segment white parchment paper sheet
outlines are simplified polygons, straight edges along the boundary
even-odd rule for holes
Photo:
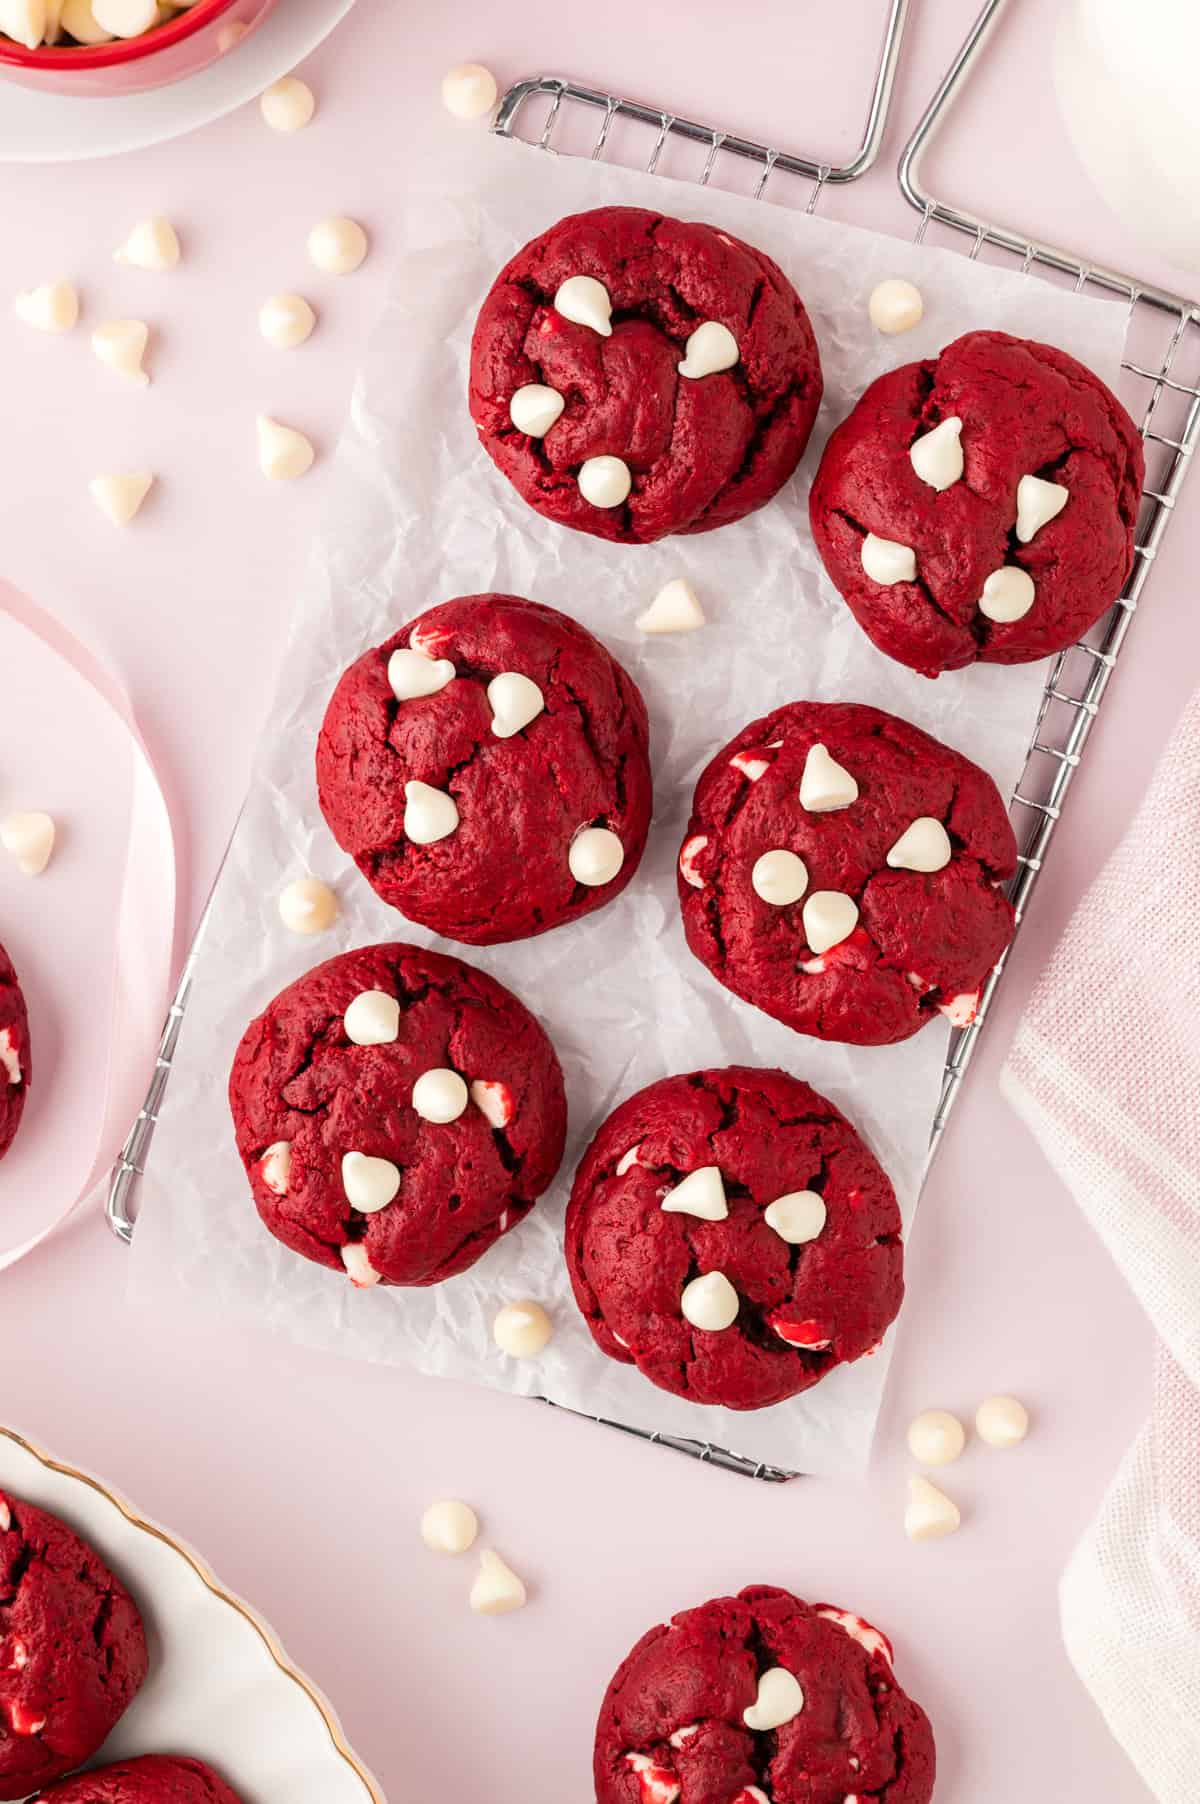
[[[734,1061],[782,1065],[833,1098],[865,1133],[894,1180],[907,1225],[915,1208],[948,1035],[940,1022],[898,1048],[854,1049],[799,1038],[726,993],[686,951],[674,897],[674,863],[698,770],[742,724],[793,698],[855,699],[893,709],[970,755],[1011,791],[1030,735],[1045,667],[978,668],[929,683],[876,653],[822,574],[807,528],[806,493],[827,433],[872,378],[897,363],[929,354],[967,328],[993,326],[1060,344],[1115,382],[1125,311],[1021,276],[731,195],[487,139],[476,141],[437,186],[410,192],[396,232],[404,249],[353,400],[330,509],[295,617],[247,805],[217,891],[173,1077],[152,1151],[133,1257],[135,1284],[199,1288],[217,1311],[236,1306],[310,1344],[523,1392],[661,1432],[691,1436],[807,1472],[846,1470],[866,1461],[890,1348],[833,1374],[807,1395],[750,1416],[688,1404],[596,1351],[571,1300],[560,1246],[563,1209],[578,1156],[603,1116],[631,1091],[665,1074]],[[565,1066],[571,1115],[567,1156],[558,1182],[527,1221],[468,1273],[430,1290],[353,1290],[343,1279],[281,1248],[259,1224],[235,1150],[224,1094],[229,1064],[244,1026],[282,986],[339,949],[389,938],[429,939],[386,907],[338,850],[317,809],[312,757],[321,714],[343,666],[425,607],[452,596],[491,589],[527,595],[573,614],[603,639],[642,685],[650,710],[657,811],[645,862],[629,891],[590,919],[521,944],[463,953],[511,986],[544,1020]],[[478,447],[465,402],[470,331],[487,286],[513,251],[565,213],[618,201],[712,222],[759,244],[781,263],[809,305],[825,366],[826,402],[801,472],[775,502],[734,527],[642,548],[615,546],[549,524],[527,508]],[[275,907],[282,883],[309,869],[336,883],[345,910],[337,929],[315,943],[285,933]],[[557,1320],[557,1337],[537,1363],[506,1362],[490,1342],[490,1324],[499,1303],[529,1294],[544,1300]],[[662,583],[684,572],[696,583],[711,623],[693,635],[644,639],[632,623]],[[864,300],[877,280],[910,274],[927,300],[923,325],[900,340],[882,338],[868,323]]]

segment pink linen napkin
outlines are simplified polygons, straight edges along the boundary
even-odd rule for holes
[[[1114,855],[1081,903],[1034,993],[1000,1082],[1125,1275],[1160,1336],[1151,1417],[1130,1451],[1061,1581],[1061,1620],[1068,1654],[1112,1730],[1161,1804],[1195,1804],[1200,1796],[1200,693],[1192,699],[1161,758],[1144,805]]]

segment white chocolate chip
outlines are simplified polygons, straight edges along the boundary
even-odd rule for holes
[[[336,896],[327,884],[310,876],[290,882],[279,895],[278,910],[284,925],[291,931],[303,934],[314,934],[327,930],[339,916],[339,905]]]
[[[659,1765],[649,1756],[631,1752],[625,1754],[625,1760],[637,1777],[639,1785],[639,1804],[675,1804],[681,1793],[681,1784],[676,1774],[669,1768]]]
[[[77,292],[72,284],[63,279],[15,295],[14,310],[22,322],[40,331],[55,334],[65,333],[74,327],[79,317],[79,301]]]
[[[13,1030],[7,1027],[0,1031],[0,1066],[5,1071],[8,1086],[18,1085],[23,1080],[19,1054]]]
[[[94,16],[92,0],[63,0],[60,18],[60,28],[78,43],[88,46],[111,41],[112,34],[99,25]]]
[[[685,578],[674,578],[658,592],[650,606],[635,621],[641,631],[652,634],[694,631],[705,624],[705,616],[699,600],[690,582]]]
[[[519,1359],[533,1358],[542,1352],[553,1337],[554,1329],[552,1320],[543,1307],[534,1300],[526,1299],[503,1306],[496,1315],[493,1325],[493,1338],[498,1348],[509,1357]]]
[[[316,314],[308,301],[298,294],[282,293],[270,297],[261,304],[258,317],[260,333],[264,340],[275,348],[294,348],[308,340],[316,324]]]
[[[699,379],[713,373],[719,373],[732,367],[739,361],[739,348],[733,333],[721,323],[709,320],[702,323],[690,335],[687,341],[684,360],[678,366],[679,375],[686,378]]]
[[[820,1194],[811,1190],[803,1190],[798,1192],[787,1193],[774,1200],[764,1211],[764,1219],[767,1225],[786,1242],[793,1245],[806,1244],[818,1238],[825,1226],[827,1218],[826,1204]]]
[[[622,505],[630,493],[632,481],[628,466],[619,457],[604,455],[584,460],[577,477],[579,490],[584,499],[592,505],[602,509],[610,509]]]
[[[340,1255],[347,1274],[356,1289],[365,1289],[377,1285],[381,1280],[381,1274],[372,1266],[365,1246],[359,1242],[344,1244],[340,1249]]]
[[[702,890],[705,886],[705,882],[696,869],[696,861],[708,843],[708,837],[704,835],[696,835],[687,840],[681,850],[679,860],[679,870],[685,881],[692,887]]]
[[[710,1332],[718,1332],[728,1329],[737,1318],[740,1306],[736,1290],[725,1275],[719,1271],[713,1271],[695,1279],[685,1286],[681,1298],[681,1310],[684,1317],[695,1328]]]
[[[554,309],[563,318],[590,328],[603,337],[611,336],[611,299],[605,286],[595,278],[581,275],[569,278],[560,285],[554,299]]]
[[[789,906],[799,900],[807,890],[808,875],[806,867],[798,855],[784,848],[777,848],[764,853],[756,860],[751,873],[752,887],[760,899],[775,907]]]
[[[1016,565],[1006,565],[988,575],[978,604],[981,614],[998,623],[1007,624],[1023,618],[1033,606],[1036,591],[1034,581],[1025,570]]]
[[[358,222],[345,217],[334,217],[321,222],[311,230],[307,243],[308,254],[313,265],[322,272],[339,276],[354,272],[360,267],[368,254],[369,242],[366,232]]]
[[[91,338],[93,352],[99,361],[141,386],[148,385],[150,378],[143,367],[149,336],[149,329],[145,322],[134,320],[115,320],[102,323],[94,329]]]
[[[0,844],[15,860],[19,871],[25,876],[38,876],[44,871],[51,857],[55,841],[55,823],[47,813],[40,811],[17,811],[0,819]]]
[[[290,1180],[291,1156],[291,1142],[278,1140],[267,1148],[259,1163],[259,1173],[263,1182],[274,1194],[282,1196],[287,1194]]]
[[[815,1611],[819,1618],[832,1622],[864,1649],[870,1658],[882,1657],[890,1667],[894,1665],[894,1652],[889,1639],[879,1630],[859,1616],[826,1605]],[[853,1770],[858,1771],[861,1765],[856,1757],[850,1756],[850,1763]]]
[[[953,847],[943,824],[934,817],[917,817],[886,854],[889,867],[929,873],[941,870],[951,861]]]
[[[535,383],[522,386],[514,392],[509,405],[510,420],[515,428],[533,438],[543,438],[562,415],[565,404],[564,396],[549,386]]]
[[[46,0],[0,0],[0,32],[29,49],[38,49],[44,40],[46,28]]]
[[[272,129],[281,133],[293,133],[308,125],[315,112],[315,96],[307,83],[295,76],[285,76],[268,87],[260,96],[260,108],[264,120]]]
[[[434,1068],[424,1072],[414,1082],[412,1090],[412,1107],[421,1118],[435,1124],[445,1125],[459,1118],[468,1107],[469,1095],[466,1083],[458,1073],[449,1068]]]
[[[961,993],[938,1005],[939,1010],[950,1022],[953,1027],[961,1029],[971,1025],[977,1014],[981,994],[978,990],[973,992]]]
[[[489,1615],[507,1614],[523,1607],[527,1600],[526,1587],[520,1579],[496,1553],[485,1549],[480,1556],[480,1569],[470,1592],[470,1607],[475,1613]]]
[[[638,1157],[641,1143],[639,1142],[627,1150],[616,1165],[615,1176],[624,1176],[631,1169],[638,1164]]]
[[[315,457],[314,447],[309,439],[298,430],[280,423],[264,415],[258,415],[257,422],[258,457],[260,471],[271,480],[290,481],[302,476],[311,468]]]
[[[802,918],[806,941],[810,951],[819,956],[846,939],[855,929],[859,916],[859,910],[853,899],[840,892],[818,890],[810,895],[804,905]]]
[[[864,571],[873,581],[886,587],[901,582],[912,582],[916,576],[916,558],[913,548],[868,532],[863,541],[861,549],[861,560]]]
[[[757,753],[744,751],[736,754],[730,759],[730,767],[737,769],[749,782],[756,782],[769,770],[772,761]]]
[[[434,843],[453,834],[458,828],[460,819],[457,806],[452,796],[421,781],[407,781],[404,786],[406,802],[403,826],[404,835],[414,844],[425,845]]]
[[[45,11],[46,23],[42,41],[48,45],[58,43],[62,36],[62,16],[64,0],[45,0]]]
[[[114,261],[149,271],[165,271],[175,268],[181,260],[181,249],[175,229],[165,217],[155,216],[139,222],[132,229],[124,244],[114,254]]]
[[[400,1007],[397,997],[381,990],[367,990],[359,993],[344,1011],[343,1024],[348,1040],[361,1047],[394,1043],[399,1037]]]
[[[11,1527],[11,1515],[9,1507],[6,1501],[0,1498],[0,1532],[6,1533],[10,1531]]]
[[[935,1466],[951,1463],[961,1455],[965,1445],[965,1433],[962,1423],[950,1412],[942,1410],[929,1410],[918,1415],[911,1423],[907,1432],[907,1445],[914,1459],[922,1465]]]
[[[702,1220],[718,1221],[727,1219],[729,1213],[726,1195],[720,1170],[715,1165],[697,1168],[664,1194],[660,1205],[663,1212],[687,1214]]]
[[[115,37],[125,39],[136,37],[151,29],[158,19],[157,0],[92,0],[92,12],[97,24]]]
[[[479,1524],[476,1514],[466,1503],[458,1500],[443,1500],[430,1505],[422,1515],[420,1526],[421,1539],[430,1551],[452,1555],[459,1555],[469,1550],[477,1540]]]
[[[587,887],[600,887],[615,879],[624,864],[624,849],[618,836],[607,828],[590,827],[579,831],[574,837],[568,850],[568,867],[575,881]]]
[[[444,106],[454,117],[465,120],[476,120],[490,115],[496,103],[498,89],[495,78],[485,66],[478,64],[465,64],[452,69],[444,76],[441,85],[441,97]]]
[[[837,811],[849,806],[859,798],[859,787],[854,777],[833,759],[824,745],[819,743],[812,745],[807,755],[800,785],[799,796],[801,807],[808,813],[820,813]]]
[[[469,1086],[470,1099],[494,1129],[501,1130],[507,1126],[514,1113],[514,1104],[512,1094],[508,1086],[497,1080],[473,1080]]]
[[[1025,475],[1019,481],[1017,491],[1016,537],[1021,544],[1029,543],[1041,528],[1057,517],[1069,500],[1069,490],[1063,485],[1047,481],[1032,475]]]
[[[154,474],[147,472],[126,472],[99,476],[89,482],[89,491],[96,504],[113,524],[123,526],[129,524],[137,514],[155,482]]]
[[[961,1514],[954,1502],[924,1477],[914,1476],[909,1479],[909,1499],[904,1518],[905,1533],[913,1541],[942,1538],[955,1532],[961,1524]]]
[[[743,1723],[753,1732],[764,1733],[777,1729],[792,1721],[804,1708],[804,1692],[794,1675],[784,1667],[772,1667],[759,1676],[755,1703],[743,1710]]]
[[[362,1213],[373,1213],[389,1205],[399,1190],[401,1179],[400,1169],[391,1161],[385,1158],[365,1155],[356,1150],[343,1155],[341,1162],[341,1174],[343,1190],[347,1200],[353,1208]]]
[[[698,1723],[683,1726],[669,1736],[670,1745],[677,1750],[683,1748],[689,1740],[693,1738],[699,1731],[700,1725]]]
[[[542,690],[531,678],[519,672],[506,671],[500,673],[488,683],[486,693],[492,712],[492,733],[499,738],[512,737],[529,725],[544,711],[545,704]]]
[[[396,699],[402,701],[421,698],[439,692],[456,676],[454,663],[445,659],[433,659],[415,648],[397,648],[390,656],[387,669],[388,682]]]
[[[908,331],[917,325],[923,317],[923,301],[920,291],[907,279],[891,278],[881,282],[872,290],[868,302],[868,311],[871,322],[880,332],[891,335]]]
[[[980,1437],[987,1445],[997,1448],[1009,1448],[1024,1440],[1029,1428],[1028,1410],[1015,1398],[1004,1394],[987,1398],[979,1407],[976,1414],[976,1427]]]
[[[964,469],[964,457],[961,443],[962,419],[956,416],[949,416],[937,426],[914,441],[909,452],[912,468],[919,478],[937,491],[944,491],[961,479]]]

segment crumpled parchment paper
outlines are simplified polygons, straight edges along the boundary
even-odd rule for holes
[[[973,757],[1010,793],[1029,741],[1046,667],[980,667],[927,682],[873,649],[823,575],[807,529],[806,493],[826,435],[872,378],[975,327],[997,327],[1060,344],[1115,383],[1126,312],[1025,276],[723,192],[566,158],[491,137],[474,142],[434,184],[409,191],[395,232],[403,249],[354,394],[328,511],[294,618],[248,799],[217,890],[175,1066],[149,1162],[132,1258],[135,1287],[198,1289],[217,1313],[236,1307],[313,1346],[497,1386],[811,1473],[853,1470],[866,1461],[895,1332],[915,1331],[903,1314],[877,1355],[836,1371],[805,1396],[751,1415],[695,1406],[661,1392],[596,1351],[571,1300],[561,1248],[562,1214],[577,1159],[602,1117],[625,1095],[664,1074],[731,1062],[780,1064],[831,1097],[863,1131],[893,1179],[908,1226],[915,1210],[949,1031],[939,1022],[900,1047],[855,1049],[800,1038],[725,992],[686,951],[674,896],[674,864],[698,770],[741,725],[792,698],[858,699],[896,711]],[[649,701],[657,804],[650,844],[636,881],[616,903],[581,922],[524,943],[463,953],[507,983],[544,1021],[564,1063],[571,1114],[567,1155],[558,1181],[526,1222],[465,1274],[430,1290],[361,1291],[279,1246],[259,1224],[235,1149],[224,1093],[229,1065],[244,1026],[280,988],[335,951],[381,939],[429,939],[385,906],[338,850],[318,811],[312,767],[316,730],[344,665],[429,604],[486,589],[524,594],[569,612],[597,633],[635,676]],[[494,274],[521,244],[570,211],[619,201],[710,221],[765,248],[795,282],[812,315],[826,374],[825,405],[801,470],[776,501],[735,527],[643,548],[614,546],[549,524],[527,508],[478,447],[465,402],[469,340],[476,311]],[[287,934],[276,913],[280,887],[307,870],[335,883],[344,909],[338,928],[314,942]],[[489,1326],[500,1303],[529,1294],[552,1309],[558,1333],[540,1360],[515,1364],[493,1347]],[[695,582],[710,624],[687,636],[644,638],[632,622],[666,580],[685,573]],[[895,340],[870,327],[864,302],[875,282],[910,275],[926,297],[923,324]]]

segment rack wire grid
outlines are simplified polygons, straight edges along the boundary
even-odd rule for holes
[[[1148,583],[1200,435],[1200,304],[940,201],[921,183],[921,160],[982,54],[987,38],[1010,0],[986,0],[903,151],[898,167],[901,194],[919,216],[915,242],[924,243],[934,225],[966,239],[965,254],[976,260],[986,248],[1016,261],[1026,275],[1070,278],[1077,291],[1121,297],[1130,309],[1125,374],[1140,392],[1140,429],[1146,452],[1146,481],[1137,525],[1133,570],[1123,593],[1089,634],[1052,660],[1011,813],[1019,845],[1018,870],[1008,889],[1019,928],[1044,865],[1064,803]],[[807,183],[802,210],[813,213],[825,189],[854,182],[876,163],[882,143],[911,0],[890,0],[860,149],[844,165],[778,149],[643,103],[545,75],[518,82],[502,97],[493,129],[496,135],[561,155],[565,138],[599,116],[595,131],[577,138],[570,153],[611,160],[619,140],[622,164],[656,172],[669,146],[697,146],[705,153],[695,180],[703,187],[727,164],[754,175],[753,198],[777,198],[785,177]],[[137,1217],[133,1205],[172,1065],[207,917],[206,909],[167,1018],[149,1091],[111,1176],[107,1213],[112,1230],[128,1245]],[[952,1033],[930,1142],[935,1153],[987,1021],[1009,955],[1006,951],[987,980],[974,1022]],[[657,1434],[597,1416],[586,1418],[736,1474],[781,1483],[802,1475],[705,1442]]]

